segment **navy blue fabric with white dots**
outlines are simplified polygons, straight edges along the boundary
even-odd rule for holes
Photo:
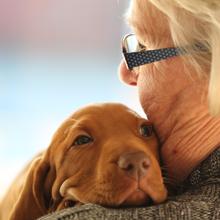
[[[127,65],[130,70],[135,67],[150,63],[158,61],[172,57],[177,56],[184,53],[184,51],[179,49],[180,48],[162,48],[164,49],[150,50],[142,51],[140,52],[124,53],[124,56],[127,63]]]
[[[131,70],[135,67],[143,65],[166,59],[172,57],[186,54],[187,52],[184,48],[176,47],[172,47],[170,48],[165,48],[153,50],[145,50],[137,52],[134,52],[128,53],[124,51],[123,52],[128,68]],[[205,51],[207,52],[207,48],[202,44],[198,43],[190,47],[192,52]]]

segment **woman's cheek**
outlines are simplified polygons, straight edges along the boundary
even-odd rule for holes
[[[143,109],[146,114],[148,113],[148,108],[153,99],[154,95],[153,82],[150,78],[145,75],[148,73],[142,73],[141,75],[140,73],[137,84],[138,89],[139,99],[141,105]]]
[[[137,84],[138,89],[139,93],[140,101],[142,101],[144,97],[144,99],[148,99],[150,100],[154,98],[156,93],[158,93],[160,86],[158,82],[155,78],[155,74],[152,70],[152,65],[147,65],[142,67],[141,67],[138,69],[139,73]]]

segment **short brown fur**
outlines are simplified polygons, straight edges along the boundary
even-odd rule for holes
[[[149,196],[156,203],[163,202],[168,194],[164,185],[159,165],[159,152],[157,139],[154,133],[149,137],[144,137],[140,135],[139,129],[142,124],[152,125],[151,123],[123,105],[111,103],[109,104],[101,104],[88,106],[79,110],[66,120],[56,132],[48,149],[37,156],[32,161],[16,179],[3,199],[0,208],[0,213],[1,220],[31,220],[53,211],[61,209],[65,207],[65,201],[71,200],[77,203],[95,203],[107,206],[136,205],[144,205]],[[125,153],[130,153],[141,152],[145,154],[150,158],[151,164],[146,176],[138,181],[126,175],[123,170],[118,167],[117,162],[120,156]],[[74,140],[80,135],[87,135],[93,138],[93,142],[80,146],[73,145]],[[139,186],[142,193],[141,196],[134,194]]]

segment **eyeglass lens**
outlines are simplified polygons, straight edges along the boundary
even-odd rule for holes
[[[127,53],[138,52],[140,49],[140,45],[135,35],[131,34],[133,35],[129,35],[125,38],[124,43],[125,48]]]

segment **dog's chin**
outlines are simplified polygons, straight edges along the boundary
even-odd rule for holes
[[[146,187],[131,187],[130,189],[126,190],[122,193],[119,194],[117,198],[115,198],[115,202],[114,206],[117,207],[122,207],[127,206],[125,207],[134,206],[148,206],[154,204],[159,204],[165,201],[167,197],[167,191],[165,187],[159,187],[156,189],[148,186]]]
[[[117,204],[119,204],[119,206],[143,206],[155,204],[159,204],[165,201],[167,197],[167,191],[164,185],[159,182],[154,184],[146,179],[144,179],[138,182],[132,180],[130,186],[121,193],[119,194],[118,201],[121,201]]]
[[[151,200],[149,196],[143,191],[139,189],[136,189],[130,193],[124,200],[120,205],[121,206],[127,206],[125,207],[134,206],[140,206],[147,205],[149,204]]]
[[[105,196],[106,194],[105,193],[100,197],[101,194],[97,195],[92,193],[92,192],[85,195],[85,194],[80,193],[77,188],[73,187],[69,188],[67,191],[68,198],[69,198],[75,201],[78,201],[83,204],[89,203],[93,203],[108,207],[130,207],[145,206],[153,204],[158,204],[166,200],[167,192],[164,187],[159,187],[156,189],[151,187],[146,184],[142,184],[142,182],[138,183],[132,180],[130,186],[120,192],[116,192],[111,195]],[[108,198],[113,198],[111,199]]]
[[[143,191],[142,190],[135,187],[131,187],[130,189],[126,190],[122,193],[120,193],[112,200],[111,201],[104,197],[105,199],[94,196],[92,194],[90,195],[87,194],[87,198],[81,198],[80,194],[77,193],[73,186],[72,188],[67,189],[67,194],[69,199],[73,201],[77,202],[81,204],[92,203],[101,205],[107,207],[129,207],[134,206],[132,207],[139,206],[147,205],[149,204],[151,200],[149,196]],[[77,198],[75,194],[79,194]]]

